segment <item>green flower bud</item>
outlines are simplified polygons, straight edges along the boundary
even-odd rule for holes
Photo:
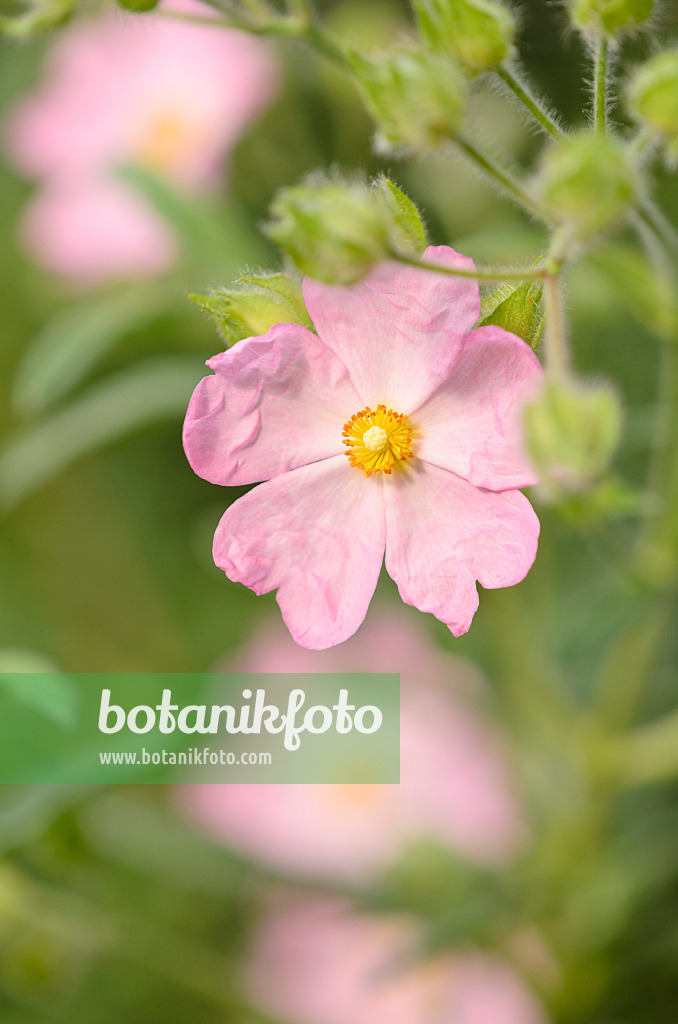
[[[639,121],[644,122],[667,140],[673,155],[678,157],[678,50],[671,50],[660,53],[638,68],[631,79],[628,96],[628,102],[631,112]]]
[[[215,290],[206,295],[190,295],[190,299],[211,315],[228,347],[243,339],[264,334],[277,322],[296,323],[313,330],[313,326],[305,306],[300,283],[288,275],[282,274],[246,275],[239,278],[237,282],[245,287],[232,290]]]
[[[342,285],[354,283],[366,275],[374,264],[387,258],[394,243],[392,218],[385,204],[372,194],[367,185],[327,180],[281,189],[271,207],[272,220],[264,228],[265,234],[285,251],[302,272],[321,281]]]
[[[384,204],[391,222],[391,239],[395,248],[408,255],[421,255],[428,244],[425,225],[417,208],[410,198],[389,179],[384,175],[380,175],[372,185],[373,194]]]
[[[351,62],[363,99],[378,128],[377,140],[379,148],[386,150],[402,146],[424,149],[434,148],[455,135],[460,125],[464,108],[465,85],[462,74],[451,59],[414,47],[393,52],[380,59],[368,60],[353,55]]]
[[[515,28],[513,15],[503,6],[493,0],[414,0],[414,7],[421,36],[432,48],[453,56],[471,73],[478,73],[498,67],[511,55],[513,37]]]
[[[116,0],[118,6],[131,13],[143,13],[151,10],[155,8],[159,2],[159,0]]]
[[[547,485],[566,491],[576,491],[585,488],[606,470],[619,442],[623,415],[615,391],[603,384],[584,386],[571,382],[550,380],[546,383],[540,396],[524,408],[524,420],[527,448],[533,462]]]
[[[569,7],[573,23],[586,35],[596,36],[602,33],[613,37],[632,30],[650,17],[653,11],[653,0],[570,0]]]
[[[542,288],[541,282],[528,281],[517,285],[505,284],[484,298],[481,303],[481,319],[477,326],[496,325],[520,337],[535,349],[543,327],[544,318],[540,303]]]
[[[624,149],[613,139],[600,135],[582,133],[565,139],[547,153],[536,185],[543,205],[555,222],[569,225],[580,238],[585,238],[609,227],[621,218],[635,198],[637,189],[633,169]]]

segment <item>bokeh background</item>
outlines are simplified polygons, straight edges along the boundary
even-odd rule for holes
[[[677,635],[665,626],[674,608],[667,596],[660,617],[654,597],[618,567],[633,524],[602,522],[585,502],[539,507],[543,533],[537,562],[525,582],[509,591],[484,592],[471,632],[456,641],[436,620],[399,606],[395,587],[385,575],[358,639],[330,656],[299,653],[280,627],[273,595],[260,598],[230,582],[211,563],[211,537],[223,509],[243,491],[216,488],[195,477],[182,454],[180,425],[192,389],[223,342],[188,294],[230,284],[244,268],[278,268],[280,258],[258,231],[275,191],[319,167],[389,173],[423,210],[431,237],[485,263],[526,263],[543,250],[543,232],[450,155],[426,161],[374,157],[371,125],[349,80],[300,43],[260,50],[269,78],[258,112],[249,114],[216,158],[220,173],[205,186],[119,152],[120,178],[174,239],[166,270],[85,280],[59,271],[25,242],[27,210],[46,178],[27,172],[12,140],[19,105],[49,82],[50,50],[70,26],[34,37],[0,42],[0,99],[5,154],[0,170],[0,504],[0,667],[96,671],[197,671],[216,665],[299,671],[318,668],[400,671],[413,704],[412,784],[384,793],[304,787],[277,790],[60,787],[5,787],[0,802],[0,1018],[10,1024],[55,1020],[76,1024],[232,1023],[237,1024],[535,1024],[547,1020],[596,1024],[672,1024],[678,999],[678,793],[671,783],[610,794],[588,739],[592,717],[649,720],[675,706]],[[613,379],[626,407],[626,428],[614,471],[634,485],[645,478],[660,342],[629,310],[602,253],[571,270],[567,283],[574,362],[583,375]],[[587,58],[559,5],[532,0],[521,5],[520,52],[532,78],[572,125],[586,119]],[[332,29],[361,48],[386,44],[405,30],[409,12],[400,0],[340,0],[318,4]],[[469,120],[477,136],[529,169],[539,144],[515,108],[497,89],[477,87]],[[116,64],[130,118],[148,83],[136,86],[122,46]],[[678,216],[675,179],[659,171],[659,196],[669,217]],[[623,671],[634,657],[649,666],[642,696]],[[663,38],[676,38],[678,14],[668,3],[658,21]],[[643,56],[653,45],[643,37],[627,47],[623,59]],[[436,734],[427,760],[420,743]]]

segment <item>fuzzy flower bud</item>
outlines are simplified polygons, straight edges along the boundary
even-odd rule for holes
[[[636,184],[632,167],[623,148],[611,138],[587,133],[582,133],[568,138],[548,152],[537,182],[537,187],[543,205],[557,223],[568,224],[580,238],[585,238],[609,227],[621,218],[636,196]]]
[[[403,249],[412,253],[412,245],[405,245],[402,222],[391,204],[365,184],[324,179],[312,180],[308,183],[283,189],[278,193],[271,207],[272,220],[265,225],[265,234],[286,252],[301,271],[311,277],[329,283],[341,285],[352,284],[366,275],[373,265],[388,258],[394,249]]]
[[[666,139],[673,157],[678,157],[678,49],[659,53],[637,69],[631,80],[628,97],[628,102],[631,112],[639,121],[644,122]]]
[[[379,59],[369,60],[356,56],[352,57],[352,66],[366,105],[378,128],[377,142],[380,149],[385,150],[405,146],[417,149],[432,149],[455,135],[460,125],[464,106],[465,84],[461,73],[454,62],[448,58],[413,46],[393,52]]]
[[[606,470],[619,442],[621,432],[622,412],[617,396],[609,386],[602,384],[583,386],[574,382],[549,381],[545,386],[540,396],[524,408],[524,420],[527,448],[530,456],[546,485],[567,491],[576,491],[586,487]]]
[[[238,278],[239,288],[231,290],[215,290],[206,295],[191,295],[190,299],[210,314],[228,347],[241,340],[265,334],[273,325],[280,322],[297,323],[313,330],[312,324],[305,305],[300,283],[288,275],[281,274],[249,275]]]
[[[496,68],[510,56],[515,28],[513,15],[503,6],[493,0],[414,0],[414,7],[421,36],[432,48],[453,56],[469,72],[473,74]]]
[[[586,35],[595,37],[602,33],[614,37],[632,30],[651,16],[653,9],[653,0],[570,0],[569,7],[572,20],[576,27]]]

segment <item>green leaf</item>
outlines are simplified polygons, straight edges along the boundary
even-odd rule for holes
[[[540,304],[542,289],[541,283],[528,281],[517,285],[505,284],[483,299],[481,305],[481,319],[477,326],[495,325],[513,333],[527,342],[532,348],[536,347],[542,330],[544,319]]]
[[[78,704],[77,690],[68,676],[58,671],[53,663],[42,655],[35,652],[16,649],[0,649],[0,685],[21,703],[61,726],[68,727],[74,725]]]
[[[373,188],[380,195],[390,211],[394,225],[395,241],[398,246],[408,252],[412,251],[419,256],[424,251],[428,244],[426,231],[420,212],[412,201],[397,185],[384,175],[380,175],[374,183]]]
[[[79,457],[157,421],[179,418],[184,414],[192,391],[200,375],[199,362],[187,357],[159,357],[149,359],[127,370],[117,373],[94,385],[70,405],[36,426],[14,437],[0,454],[0,506],[9,508],[51,480]]]
[[[133,331],[151,322],[167,307],[170,297],[166,289],[155,284],[128,288],[124,291],[88,299],[61,312],[42,329],[27,346],[17,369],[13,389],[13,405],[17,414],[26,416],[44,412],[75,388],[121,339]]]

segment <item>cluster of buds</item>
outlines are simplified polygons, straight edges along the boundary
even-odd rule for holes
[[[414,4],[419,40],[388,53],[366,58],[354,55],[351,59],[352,68],[366,104],[376,123],[378,146],[383,150],[406,147],[424,150],[434,148],[457,135],[462,125],[466,95],[466,78],[498,67],[511,56],[515,25],[513,16],[503,5],[493,0],[415,0]]]

